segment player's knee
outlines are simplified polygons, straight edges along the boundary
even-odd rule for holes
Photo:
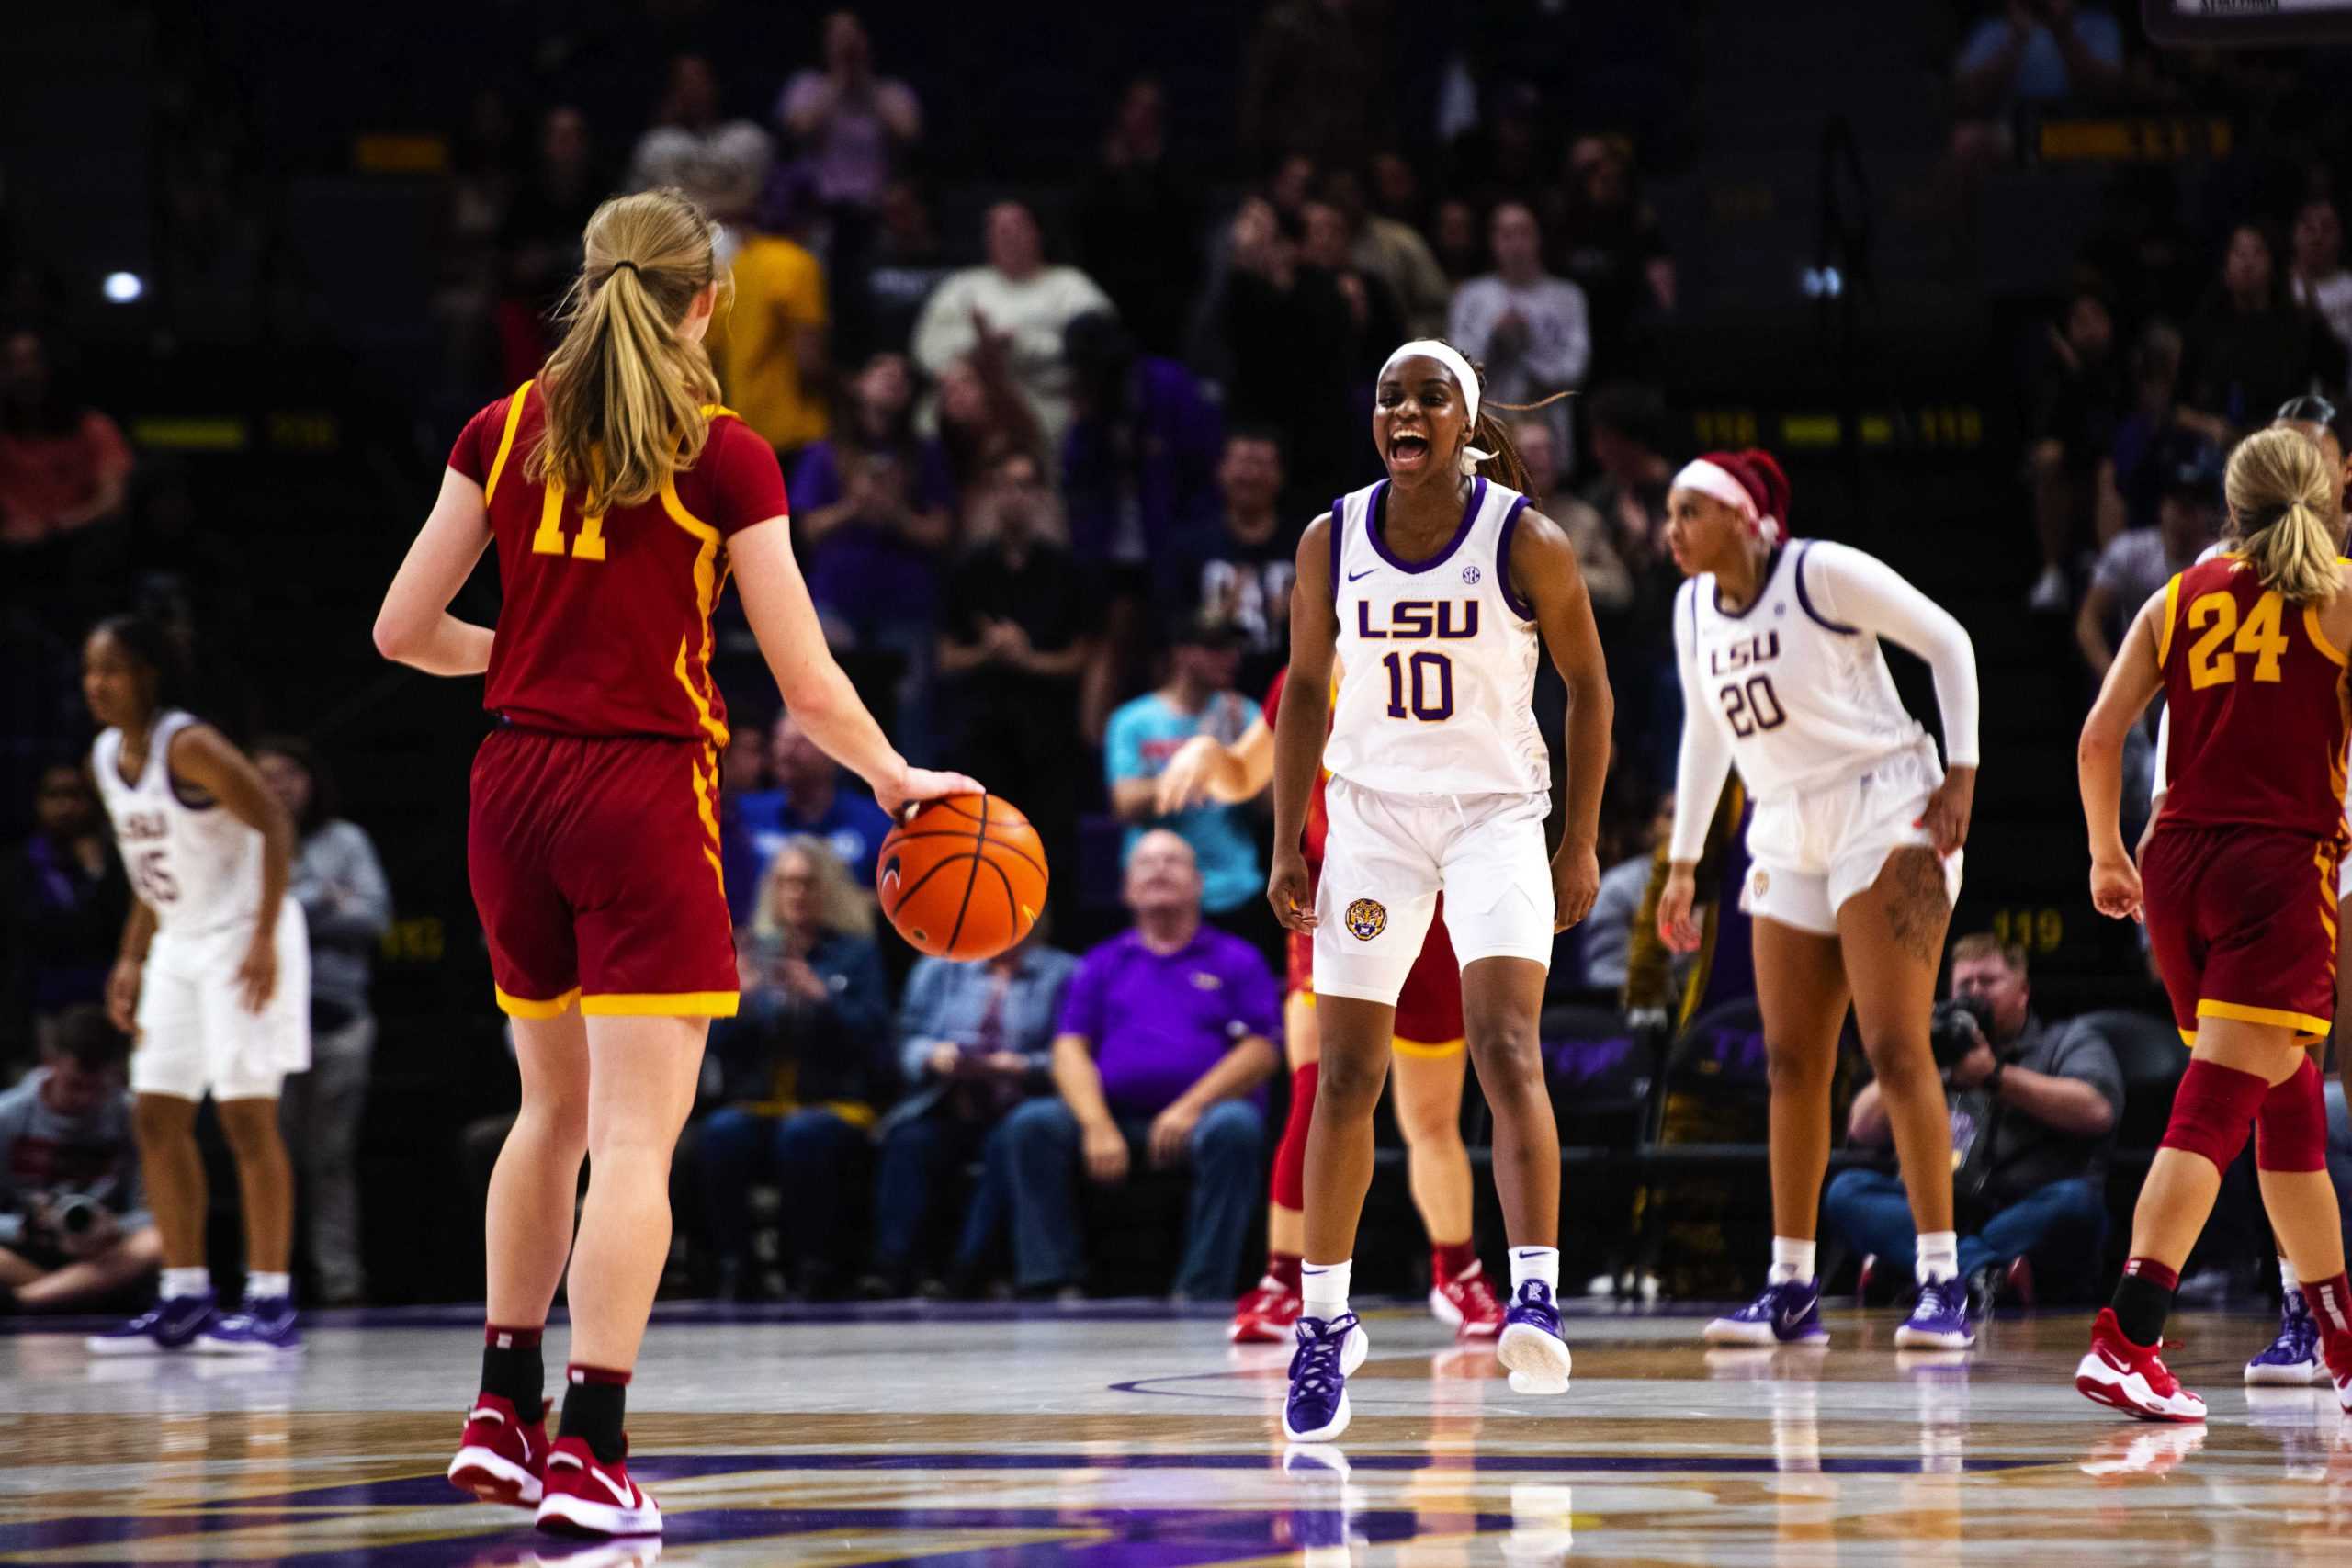
[[[2260,1170],[2286,1173],[2306,1173],[2326,1169],[2327,1122],[2324,1083],[2315,1065],[2307,1053],[2295,1073],[2269,1089],[2257,1111],[2256,1121],[2256,1163]]]
[[[1481,1085],[1491,1101],[1499,1095],[1543,1082],[1543,1064],[1539,1040],[1533,1021],[1512,1015],[1480,1015],[1465,1019],[1468,1049],[1478,1067]]]
[[[2170,1119],[2161,1146],[2198,1155],[2226,1170],[2250,1136],[2252,1122],[2271,1092],[2271,1086],[2261,1077],[2201,1059],[2193,1059],[2176,1090]]]
[[[167,1096],[142,1094],[134,1099],[132,1116],[134,1135],[143,1145],[189,1136],[192,1133],[196,1108],[192,1102]]]
[[[1924,1034],[1917,1036],[1902,1035],[1865,1035],[1864,1051],[1883,1095],[1897,1100],[1926,1094],[1940,1085],[1940,1076]]]
[[[1317,1083],[1316,1116],[1337,1115],[1347,1118],[1370,1117],[1388,1074],[1385,1057],[1365,1054],[1327,1049],[1319,1058]]]
[[[1768,1037],[1766,1047],[1767,1086],[1776,1094],[1826,1094],[1835,1057],[1818,1051],[1773,1041]]]
[[[1397,1105],[1398,1127],[1406,1142],[1418,1150],[1440,1149],[1462,1141],[1459,1100],[1450,1097],[1433,1097],[1424,1100],[1408,1100],[1400,1095]]]

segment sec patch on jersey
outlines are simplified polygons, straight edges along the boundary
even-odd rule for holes
[[[1388,916],[1383,905],[1373,899],[1356,899],[1350,904],[1345,914],[1345,924],[1350,932],[1361,941],[1372,942],[1385,931]]]

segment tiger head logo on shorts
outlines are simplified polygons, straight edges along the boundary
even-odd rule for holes
[[[1386,914],[1384,905],[1371,899],[1356,899],[1350,904],[1345,914],[1345,923],[1350,932],[1361,941],[1369,942],[1379,936],[1385,929]]]

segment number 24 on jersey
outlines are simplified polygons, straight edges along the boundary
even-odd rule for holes
[[[2188,650],[2188,669],[2193,691],[2238,680],[2237,655],[2244,654],[2254,660],[2252,681],[2273,684],[2282,680],[2280,660],[2290,643],[2282,627],[2283,600],[2277,592],[2264,592],[2241,620],[2236,598],[2226,591],[2202,594],[2190,604],[2186,618],[2189,630],[2201,632]]]

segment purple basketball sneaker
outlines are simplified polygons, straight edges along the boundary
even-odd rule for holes
[[[1750,1303],[1725,1316],[1712,1320],[1702,1333],[1706,1342],[1716,1345],[1770,1347],[1781,1344],[1825,1344],[1830,1337],[1819,1315],[1819,1280],[1810,1279],[1770,1284]]]
[[[1536,1280],[1528,1280],[1518,1286],[1498,1342],[1497,1357],[1510,1371],[1512,1391],[1523,1393],[1560,1393],[1567,1390],[1572,1357],[1562,1335],[1562,1320],[1550,1287]]]
[[[154,1306],[115,1329],[88,1337],[85,1343],[90,1353],[100,1355],[154,1355],[181,1350],[218,1322],[217,1299],[211,1291],[198,1295],[160,1300]]]
[[[1335,1438],[1344,1431],[1351,1416],[1344,1382],[1368,1355],[1368,1340],[1353,1313],[1345,1313],[1328,1321],[1301,1316],[1295,1327],[1297,1347],[1289,1367],[1290,1384],[1283,1421],[1285,1437],[1293,1443],[1318,1443]]]
[[[2300,1289],[2290,1289],[2284,1292],[2280,1331],[2271,1345],[2245,1364],[2244,1378],[2248,1385],[2305,1386],[2322,1375],[2323,1365],[2316,1323]]]
[[[1973,1346],[1974,1340],[1965,1281],[1956,1277],[1931,1281],[1924,1286],[1909,1318],[1895,1329],[1894,1342],[1901,1348],[1965,1349]]]
[[[300,1351],[303,1345],[297,1325],[297,1314],[288,1296],[250,1301],[237,1313],[219,1317],[211,1327],[198,1336],[194,1348],[202,1354],[263,1356]]]

